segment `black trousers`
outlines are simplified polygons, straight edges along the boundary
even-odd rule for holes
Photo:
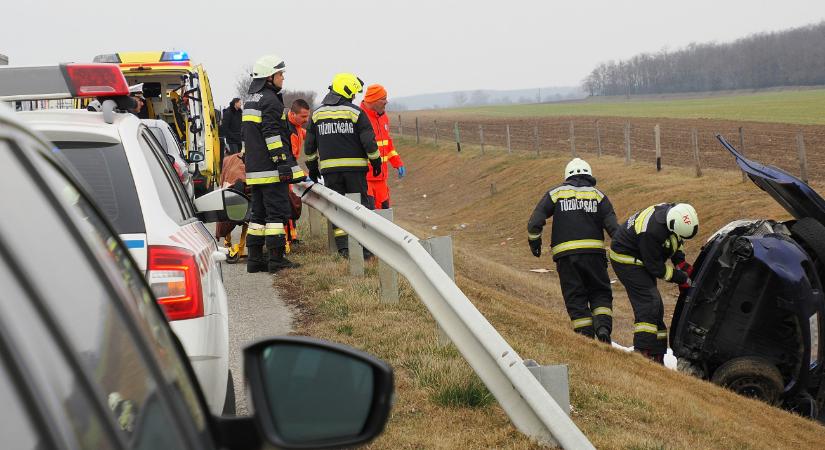
[[[646,352],[652,355],[665,355],[667,348],[667,328],[664,322],[664,309],[662,299],[657,286],[657,280],[642,266],[619,263],[615,261],[611,261],[613,268],[619,279],[625,287],[634,313],[634,350]]]
[[[285,246],[285,224],[291,217],[291,206],[289,196],[289,186],[285,183],[251,185],[252,199],[252,212],[248,230],[247,247],[258,247],[266,244],[267,248],[271,249]]]
[[[563,296],[568,313],[573,324],[574,331],[578,333],[593,337],[598,327],[605,327],[612,332],[612,291],[607,270],[607,262],[605,253],[582,253],[563,256],[556,261],[556,265]]]
[[[356,193],[360,194],[361,204],[373,210],[374,208],[367,193],[367,189],[366,172],[358,171],[360,172],[336,172],[323,174],[324,181],[324,185],[329,188],[342,195],[350,193]],[[337,249],[340,250],[348,248],[348,238],[347,234],[344,230],[337,228],[333,223],[333,227]]]

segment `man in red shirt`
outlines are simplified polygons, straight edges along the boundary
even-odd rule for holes
[[[385,88],[378,84],[368,85],[361,107],[371,122],[382,161],[382,170],[378,176],[373,176],[371,172],[367,172],[368,194],[374,201],[375,209],[390,209],[390,198],[389,189],[387,184],[388,170],[387,161],[398,171],[399,178],[404,177],[406,173],[406,169],[394,146],[390,133],[389,117],[386,113],[387,93]]]

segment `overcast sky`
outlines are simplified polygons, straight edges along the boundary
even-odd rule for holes
[[[551,86],[578,85],[597,63],[667,48],[675,49],[693,42],[728,41],[757,32],[779,30],[825,20],[825,0],[694,0],[687,2],[655,0],[500,1],[484,0],[422,0],[412,1],[364,0],[347,2],[320,0],[263,1],[219,0],[174,1],[2,0],[0,7],[0,53],[8,55],[13,65],[44,65],[59,62],[90,61],[95,54],[125,51],[178,49],[188,51],[192,59],[206,66],[217,102],[225,105],[234,94],[235,79],[261,54],[279,53],[287,62],[286,88],[324,91],[334,73],[351,70],[368,83],[379,82],[388,88],[390,97],[468,89],[511,89]]]

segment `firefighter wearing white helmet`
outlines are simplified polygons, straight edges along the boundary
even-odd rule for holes
[[[575,332],[607,342],[611,342],[612,322],[612,291],[608,274],[604,238],[604,230],[612,237],[618,228],[615,212],[608,197],[598,189],[589,164],[580,158],[575,158],[566,165],[563,183],[552,188],[543,194],[528,222],[528,242],[534,256],[540,257],[542,249],[542,231],[548,218],[553,217],[550,248],[555,262],[565,304]]]
[[[288,184],[303,181],[306,177],[295,160],[292,150],[289,129],[281,92],[286,68],[285,61],[276,55],[267,55],[258,59],[253,66],[252,79],[242,114],[242,137],[245,149],[246,182],[252,193],[252,209],[247,239],[248,254],[247,271],[251,273],[268,271],[273,273],[285,268],[291,268],[299,266],[285,258],[286,246],[285,225],[292,217]],[[263,252],[264,243],[269,253],[265,256]]]
[[[339,73],[334,76],[329,91],[318,108],[313,111],[304,143],[304,150],[310,178],[316,181],[323,176],[325,186],[343,195],[347,193],[359,193],[362,204],[372,209],[367,192],[366,172],[370,169],[375,177],[381,174],[382,163],[374,132],[368,117],[353,101],[354,97],[363,90],[363,82],[353,73]],[[338,253],[348,257],[347,233],[343,230],[333,226]]]
[[[630,216],[625,224],[613,238],[610,251],[610,258],[614,271],[625,287],[634,312],[634,349],[661,364],[667,348],[667,327],[664,322],[664,311],[662,299],[657,287],[657,278],[677,284],[683,289],[689,288],[693,267],[685,260],[684,240],[694,238],[698,232],[699,222],[697,213],[691,205],[684,203],[664,203],[651,206]],[[667,264],[668,259],[673,265]]]

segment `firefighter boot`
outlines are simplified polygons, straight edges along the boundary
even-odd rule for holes
[[[248,251],[249,255],[247,261],[247,273],[267,272],[268,268],[267,262],[264,258],[263,253],[263,245],[258,246],[249,246]]]
[[[281,246],[270,249],[269,252],[268,269],[270,273],[275,273],[283,269],[296,268],[300,267],[300,264],[292,262],[285,257],[285,247]]]
[[[610,331],[607,327],[603,326],[597,329],[596,333],[596,337],[599,341],[610,344],[612,342],[611,339],[611,335]]]
[[[645,357],[658,364],[664,365],[664,354],[656,352],[649,350],[636,350],[640,353]]]

